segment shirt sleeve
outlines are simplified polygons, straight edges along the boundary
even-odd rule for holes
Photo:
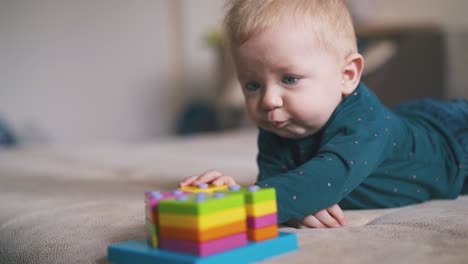
[[[391,136],[385,129],[374,126],[368,126],[364,129],[354,126],[345,126],[336,131],[332,137],[324,137],[327,142],[323,142],[316,155],[296,168],[285,172],[280,172],[281,161],[272,153],[268,153],[268,148],[259,148],[259,172],[272,173],[267,177],[258,180],[257,184],[262,187],[272,187],[276,189],[278,209],[278,220],[280,224],[292,219],[301,219],[307,215],[309,215],[338,203],[368,177],[371,172],[381,163],[389,150],[387,146]]]
[[[282,150],[280,145],[279,138],[259,128],[258,145],[258,150],[257,161],[259,172],[257,179],[257,182],[262,180],[272,175],[276,175],[285,172],[287,168],[281,154]]]

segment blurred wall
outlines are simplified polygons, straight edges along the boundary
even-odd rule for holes
[[[184,103],[197,98],[212,98],[220,74],[216,53],[203,42],[203,35],[220,26],[224,11],[222,0],[51,0],[0,0],[0,116],[5,116],[24,142],[50,142],[60,144],[111,141],[141,141],[168,135],[173,131],[175,120]],[[442,24],[448,35],[447,42],[449,55],[447,97],[468,96],[467,52],[468,40],[468,17],[464,13],[468,8],[468,0],[347,0],[359,7],[363,18],[369,21],[406,22],[430,21]]]
[[[73,143],[123,141],[138,141],[169,133],[171,96],[168,76],[169,62],[169,46],[168,1],[123,0],[0,0],[0,115],[7,119],[24,143],[48,142],[60,144]]]
[[[394,0],[390,1],[386,0],[347,0],[356,10],[362,21],[370,23],[375,22],[406,23],[435,23],[441,26],[446,34],[447,60],[448,64],[446,69],[447,85],[446,97],[463,97],[468,98],[468,51],[466,47],[468,47],[468,16],[465,15],[468,8],[468,1],[464,0]]]
[[[184,95],[189,98],[206,98],[211,99],[219,78],[218,53],[203,40],[207,33],[220,29],[224,13],[224,0],[183,0],[182,11],[183,36],[184,40],[183,44],[184,60],[183,75],[185,80],[184,85],[188,92]]]

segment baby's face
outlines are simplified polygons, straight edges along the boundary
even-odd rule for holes
[[[320,47],[314,38],[313,33],[307,32],[305,28],[286,24],[272,30],[266,31],[254,36],[233,51],[234,62],[243,91],[249,116],[258,126],[286,138],[302,138],[318,132],[326,123],[342,99],[342,73],[340,61],[336,55]]]

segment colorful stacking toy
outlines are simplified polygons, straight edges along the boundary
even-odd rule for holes
[[[187,194],[187,193],[181,190],[176,189],[170,192],[166,192],[156,191],[145,192],[145,220],[147,232],[147,238],[148,244],[154,248],[158,248],[158,232],[159,234],[158,227],[158,204],[165,199],[174,198],[180,197]]]
[[[257,185],[244,188],[237,185],[229,186],[215,186],[202,184],[198,186],[188,186],[169,192],[157,191],[145,192],[145,210],[147,235],[146,242],[140,240],[130,241],[109,246],[109,261],[116,264],[139,263],[246,263],[260,260],[297,249],[297,239],[294,233],[278,233],[276,196],[274,188],[261,189]]]

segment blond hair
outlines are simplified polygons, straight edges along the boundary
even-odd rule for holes
[[[227,5],[228,11],[225,17],[224,22],[226,45],[228,49],[238,47],[248,40],[254,35],[266,30],[271,29],[288,19],[294,19],[296,23],[302,23],[311,33],[322,47],[332,50],[343,56],[357,52],[356,38],[350,13],[343,0],[228,0]]]

